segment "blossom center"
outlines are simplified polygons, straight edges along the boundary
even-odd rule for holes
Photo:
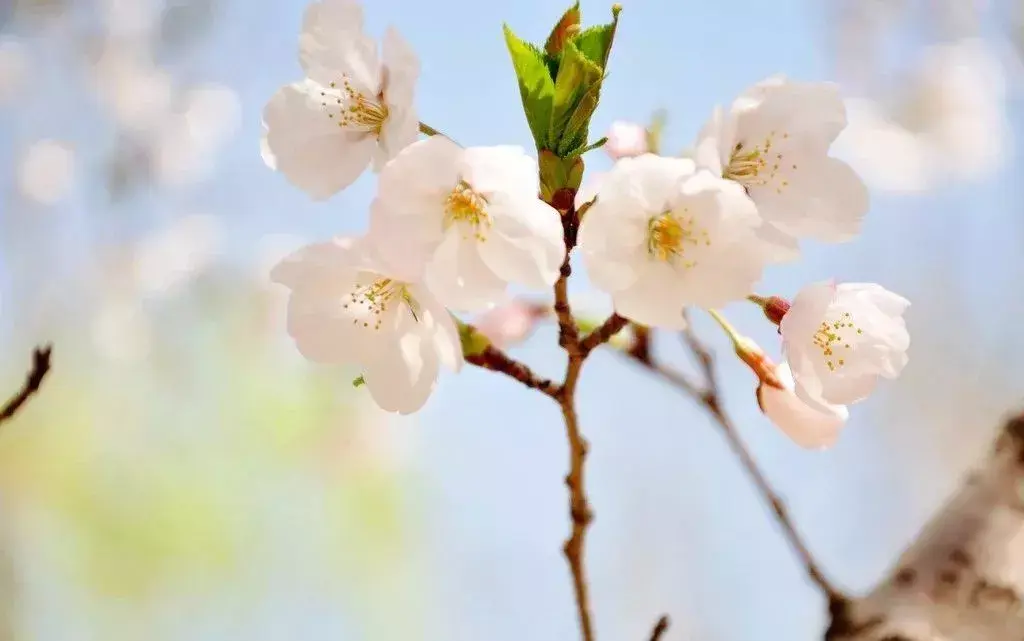
[[[677,215],[672,212],[666,212],[651,218],[648,223],[647,246],[649,254],[658,260],[673,263],[688,269],[697,265],[696,260],[686,255],[688,246],[692,248],[702,244],[707,245],[711,244],[707,231],[697,227],[692,216],[688,215],[688,209],[684,208],[681,215]]]
[[[790,184],[786,178],[788,172],[797,170],[797,165],[791,162],[787,168],[785,154],[777,148],[776,139],[788,140],[789,136],[788,132],[784,132],[780,135],[775,131],[771,131],[760,144],[750,145],[741,141],[736,143],[728,163],[723,172],[723,177],[740,183],[747,187],[772,185],[780,195]]]
[[[846,357],[853,348],[849,341],[850,335],[854,333],[858,335],[863,334],[863,330],[855,325],[849,312],[843,312],[836,321],[823,321],[813,336],[813,343],[821,352],[826,365],[830,371],[835,371],[846,364]]]
[[[373,134],[379,136],[382,128],[389,115],[389,111],[383,100],[383,96],[371,97],[356,89],[348,78],[343,78],[341,86],[334,82],[330,83],[331,92],[321,90],[322,104],[326,111],[329,118],[336,121],[339,127],[355,131]]]
[[[412,314],[414,319],[418,321],[418,303],[413,297],[405,283],[388,278],[377,278],[368,284],[358,285],[350,294],[343,307],[349,310],[353,305],[369,315],[359,314],[352,322],[356,325],[360,324],[365,328],[371,328],[375,331],[380,329],[384,314],[400,305],[406,305]]]
[[[444,226],[446,230],[453,225],[461,223],[466,229],[471,230],[474,238],[481,242],[486,240],[485,229],[491,226],[491,218],[487,211],[487,199],[477,192],[464,180],[460,180],[454,189],[447,195],[444,205]],[[466,237],[470,237],[467,232]]]

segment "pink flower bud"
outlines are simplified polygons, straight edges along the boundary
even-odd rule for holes
[[[526,340],[533,332],[540,320],[550,313],[547,307],[521,300],[514,300],[506,304],[495,308],[479,316],[474,323],[474,327],[497,347],[501,348],[516,345]]]
[[[776,365],[754,341],[746,337],[739,337],[735,346],[736,353],[740,358],[757,376],[761,385],[765,385],[779,389],[784,388],[783,384],[776,376]]]
[[[781,383],[781,388],[762,383],[757,390],[758,405],[771,422],[799,446],[810,449],[821,449],[829,447],[834,444],[849,415],[847,407],[843,405],[833,405],[806,398],[795,390],[793,375],[788,364],[784,363],[774,369],[774,379]]]
[[[777,296],[771,296],[765,301],[764,308],[764,312],[768,319],[776,325],[780,324],[782,319],[789,310],[791,305],[787,300]]]
[[[614,121],[607,134],[608,140],[604,147],[607,154],[614,160],[642,155],[648,152],[647,131],[641,124],[625,121]]]

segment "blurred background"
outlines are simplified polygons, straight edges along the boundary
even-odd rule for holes
[[[363,229],[374,185],[372,173],[326,203],[316,204],[262,164],[258,147],[261,109],[277,87],[300,77],[296,48],[304,1],[198,0],[0,0],[0,397],[18,389],[35,343],[54,342],[54,368],[41,393],[0,433],[0,638],[4,641],[564,640],[577,637],[570,577],[559,548],[569,528],[564,487],[567,451],[556,405],[498,376],[471,369],[443,380],[427,408],[411,419],[383,415],[350,382],[355,372],[311,366],[300,358],[284,334],[282,292],[266,280],[269,267],[283,254],[307,241]],[[987,447],[1004,416],[1024,402],[1024,289],[1024,175],[1019,172],[1024,4],[1019,0],[797,0],[670,3],[630,0],[625,5],[593,138],[617,119],[645,122],[658,107],[670,114],[663,152],[685,149],[713,107],[770,74],[841,82],[849,99],[850,126],[836,147],[870,182],[874,205],[861,240],[838,247],[809,246],[804,262],[768,273],[761,293],[791,296],[808,280],[876,281],[910,298],[911,361],[902,378],[857,408],[839,445],[826,453],[801,451],[773,429],[757,410],[751,377],[704,318],[696,328],[720,355],[726,405],[825,568],[845,590],[867,591]],[[603,639],[644,639],[658,615],[672,615],[671,640],[763,641],[820,639],[825,621],[822,597],[806,579],[715,427],[691,401],[603,349],[589,363],[580,389],[581,423],[593,445],[588,481],[596,515],[587,555],[597,629]],[[365,3],[370,32],[395,24],[421,55],[420,119],[469,144],[531,144],[501,32],[502,20],[530,41],[542,40],[569,1],[373,0]],[[553,328],[542,328],[514,353],[552,376],[563,367]],[[777,356],[777,337],[756,309],[736,305],[729,317]],[[598,317],[609,304],[577,277],[573,291],[578,308]],[[584,22],[608,21],[609,5],[585,0]],[[665,337],[657,349],[688,368],[681,345]],[[587,166],[604,171],[611,161],[594,151]]]

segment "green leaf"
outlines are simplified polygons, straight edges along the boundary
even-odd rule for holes
[[[591,151],[595,150],[604,146],[608,141],[608,137],[603,137],[592,143],[590,143],[578,149],[570,154],[569,157],[576,157],[581,156]]]
[[[578,0],[575,4],[567,10],[550,34],[545,45],[545,51],[554,59],[560,54],[567,40],[579,33],[580,28],[581,14]]]
[[[617,27],[619,13],[622,9],[618,4],[612,7],[613,21],[609,24],[591,27],[581,32],[573,38],[573,41],[587,59],[593,62],[603,69],[607,66],[608,61]]]
[[[548,138],[550,149],[560,156],[565,156],[585,145],[588,133],[589,121],[596,107],[600,84],[604,75],[601,67],[586,58],[575,44],[571,41],[566,43],[562,56],[554,86],[554,101]]]
[[[602,76],[601,81],[593,84],[582,97],[570,119],[567,130],[581,132],[581,139],[572,141],[575,146],[566,149],[563,153],[569,157],[583,153],[588,136],[590,120],[598,105],[600,89],[604,79]]]
[[[546,148],[555,92],[555,84],[549,72],[545,56],[537,47],[518,38],[507,25],[504,25],[505,41],[511,57],[517,78],[525,114],[538,149]]]

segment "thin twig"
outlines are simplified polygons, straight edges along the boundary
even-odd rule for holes
[[[690,322],[688,311],[684,310],[683,314],[687,321],[687,325],[682,334],[684,342],[697,359],[704,377],[705,395],[712,394],[717,398],[718,392],[714,359],[710,351],[696,335]]]
[[[538,390],[550,397],[555,398],[561,388],[558,384],[548,379],[543,378],[537,375],[526,365],[508,356],[501,350],[489,344],[481,353],[467,356],[466,361],[479,367],[504,374],[516,380],[529,388]]]
[[[562,218],[564,243],[566,252],[554,290],[554,308],[559,326],[559,344],[567,353],[568,361],[564,379],[556,397],[562,410],[569,449],[570,466],[565,481],[569,494],[569,506],[572,526],[570,535],[562,546],[572,575],[579,622],[583,641],[593,641],[594,636],[589,603],[589,594],[585,568],[585,540],[587,529],[594,517],[586,492],[585,479],[585,463],[589,446],[580,429],[575,404],[576,387],[586,355],[582,348],[577,325],[568,301],[568,280],[571,275],[571,253],[575,246],[579,220],[574,204],[575,191],[571,190],[559,190],[549,202],[558,209]]]
[[[614,312],[602,325],[595,329],[584,337],[581,342],[580,349],[584,357],[589,354],[592,350],[610,340],[613,336],[626,327],[630,321]]]
[[[564,348],[571,357],[579,352],[579,331],[571,310],[568,295],[568,280],[572,274],[571,261],[571,253],[575,246],[577,230],[579,222],[577,213],[572,198],[568,198],[566,209],[560,211],[563,228],[563,236],[566,253],[560,269],[560,275],[554,286],[554,308],[559,328],[559,345]]]
[[[570,257],[567,253],[560,270],[560,275],[554,286],[554,292],[555,296],[554,309],[557,318],[559,329],[559,345],[571,354],[579,350],[579,334],[577,325],[574,319],[568,299],[568,280],[571,275]]]
[[[668,629],[670,622],[668,615],[664,615],[659,618],[651,632],[649,639],[649,641],[658,641]]]
[[[593,641],[593,633],[589,608],[588,588],[585,569],[584,549],[587,530],[594,517],[588,501],[585,485],[585,461],[590,446],[580,431],[575,404],[575,388],[582,362],[582,356],[571,356],[564,386],[558,400],[562,409],[570,455],[570,470],[565,480],[570,496],[569,504],[572,527],[570,535],[562,547],[572,574],[579,621],[584,641]]]
[[[686,376],[677,370],[665,367],[654,360],[651,350],[650,328],[634,325],[633,332],[633,341],[631,347],[623,353],[628,355],[633,363],[639,365],[660,377],[673,386],[701,401],[706,393],[701,385],[695,383]]]
[[[722,407],[717,380],[713,355],[691,329],[687,328],[682,334],[682,338],[697,359],[705,380],[704,385],[697,385],[675,370],[658,362],[648,354],[646,361],[640,360],[632,353],[628,353],[634,360],[699,401],[717,422],[731,449],[737,457],[763,499],[771,508],[784,536],[799,559],[808,576],[823,592],[829,600],[830,606],[845,603],[847,599],[825,576],[798,532],[781,497],[776,493],[740,437],[734,425]]]
[[[42,348],[38,347],[34,349],[32,367],[26,375],[26,379],[22,387],[14,396],[10,398],[0,411],[0,424],[12,418],[32,396],[39,390],[40,386],[51,366],[51,359],[52,345],[47,345]]]
[[[831,583],[824,575],[795,526],[781,497],[775,492],[738,434],[734,426],[721,407],[715,391],[710,402],[705,401],[705,405],[716,419],[730,447],[738,458],[764,500],[771,506],[782,532],[799,559],[809,577],[824,593],[830,602],[846,600],[844,596]]]

